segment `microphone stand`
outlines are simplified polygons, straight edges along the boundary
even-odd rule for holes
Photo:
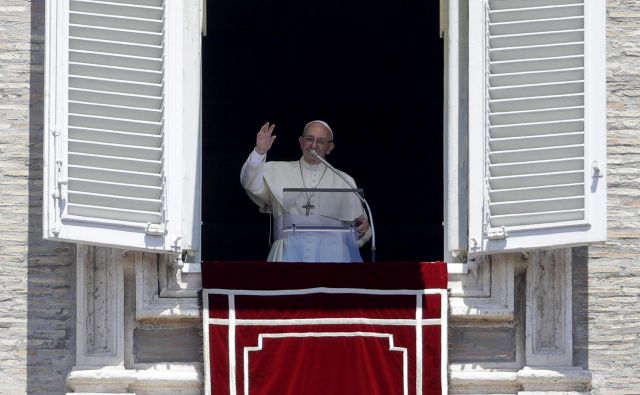
[[[376,242],[374,224],[372,215],[371,210],[368,203],[361,195],[354,191],[353,192],[364,205],[366,209],[369,220],[370,227],[372,236],[371,241],[371,262],[376,262]],[[330,169],[342,179],[350,188],[355,190],[357,188],[353,185],[336,169],[317,153],[315,150],[311,149],[310,153],[317,159]]]

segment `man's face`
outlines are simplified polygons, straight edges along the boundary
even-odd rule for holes
[[[320,157],[324,158],[334,149],[334,144],[331,140],[331,133],[322,125],[318,123],[313,123],[307,127],[302,136],[299,137],[299,142],[303,156],[306,162],[313,164],[320,163],[311,153],[310,150],[315,150]]]

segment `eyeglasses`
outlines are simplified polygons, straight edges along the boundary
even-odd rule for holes
[[[324,146],[327,144],[333,142],[330,140],[328,141],[324,139],[320,138],[315,138],[311,136],[308,136],[302,135],[303,140],[304,138],[305,143],[313,145],[313,144],[317,144],[319,146]]]

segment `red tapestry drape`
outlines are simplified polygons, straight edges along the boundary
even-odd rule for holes
[[[446,394],[446,292],[447,280],[446,263],[375,263],[353,264],[237,262],[204,262],[203,267],[203,292],[206,384],[207,394],[381,394]]]

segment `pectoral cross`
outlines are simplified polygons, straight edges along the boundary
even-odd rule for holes
[[[306,217],[307,216],[310,214],[310,210],[313,208],[315,208],[315,206],[311,204],[310,200],[308,200],[306,205],[303,205],[302,208],[304,208],[306,212],[305,213]]]

